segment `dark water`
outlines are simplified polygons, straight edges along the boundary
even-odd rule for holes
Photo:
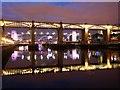
[[[120,51],[114,50],[104,50],[106,49],[98,50],[87,50],[79,49],[59,50],[54,50],[40,46],[39,51],[35,51],[31,52],[28,51],[28,47],[27,46],[25,47],[21,47],[17,48],[11,56],[10,58],[5,66],[5,70],[3,70],[3,77],[2,75],[3,81],[2,79],[3,84],[3,88],[86,88],[93,87],[91,88],[100,87],[116,88],[119,88],[120,78],[120,72],[119,74],[120,68]]]

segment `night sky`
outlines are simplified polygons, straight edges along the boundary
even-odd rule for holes
[[[3,2],[2,5],[2,17],[3,19],[14,20],[24,20],[31,21],[33,20],[41,22],[61,22],[59,21],[70,23],[82,23],[99,24],[117,24],[118,22],[118,2]]]
[[[3,19],[26,20],[32,20],[44,22],[45,21],[55,21],[59,22],[61,21],[66,22],[70,22],[77,23],[75,22],[82,23],[98,23],[102,24],[106,23],[113,24],[117,23],[118,17],[118,3],[112,2],[49,2],[51,3],[47,2],[44,3],[40,2],[21,2],[13,2],[7,3],[9,2],[3,2],[2,7],[2,9]]]

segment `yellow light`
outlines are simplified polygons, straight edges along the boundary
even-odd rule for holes
[[[0,23],[1,25],[0,26],[4,26],[5,25],[4,22],[1,21]]]
[[[36,32],[33,33],[36,34]]]
[[[108,68],[112,68],[112,67],[110,63],[110,59],[107,59],[107,66]]]
[[[2,38],[3,41],[8,42],[12,44],[14,44],[14,41],[11,40],[6,38]]]

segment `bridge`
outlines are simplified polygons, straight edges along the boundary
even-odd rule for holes
[[[0,32],[3,37],[4,35],[5,28],[29,28],[31,31],[31,44],[35,44],[35,37],[34,32],[35,34],[35,29],[53,29],[57,30],[58,34],[58,44],[62,44],[64,42],[63,39],[63,31],[66,30],[81,30],[82,34],[82,43],[84,44],[88,44],[88,32],[91,30],[98,30],[103,32],[103,36],[104,44],[106,44],[110,42],[110,32],[113,31],[120,31],[120,26],[116,25],[104,24],[91,24],[83,23],[85,24],[79,23],[71,23],[55,22],[43,22],[29,21],[25,21],[9,20],[2,20],[4,19],[0,20]]]

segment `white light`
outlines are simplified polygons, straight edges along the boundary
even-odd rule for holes
[[[24,59],[24,55],[22,55],[22,61]]]
[[[52,49],[48,48],[48,52],[51,52],[51,50]]]
[[[77,37],[76,31],[72,31],[72,41],[76,41],[76,35]]]
[[[28,46],[25,46],[25,50],[28,50]]]
[[[16,51],[14,51],[14,52],[11,57],[12,57],[12,61],[16,61],[16,60],[18,56],[18,52]]]
[[[13,40],[18,40],[18,36],[16,31],[14,30],[12,30],[11,33],[11,38],[13,38]]]
[[[24,46],[19,46],[19,50],[23,50],[22,51],[24,50]]]
[[[54,60],[55,58],[54,54],[53,56],[52,56]]]
[[[54,35],[55,35],[55,32],[51,33]]]
[[[64,55],[64,58],[67,59],[67,55]]]
[[[79,55],[77,53],[76,49],[73,49],[72,52],[72,59],[74,60],[78,58],[79,60]]]
[[[37,55],[34,55],[34,59],[36,60],[37,59]]]
[[[49,33],[50,32],[45,33],[48,35]]]
[[[43,56],[41,54],[40,56],[41,60],[43,60]]]
[[[49,39],[50,39],[53,37],[51,36],[46,37]]]
[[[27,56],[27,60],[30,60],[30,56]]]
[[[22,35],[25,33],[21,32]]]
[[[67,33],[63,33],[63,35],[67,35]]]
[[[44,32],[39,33],[42,35],[43,33]]]
[[[47,58],[48,60],[51,56],[52,58],[52,53],[48,53]]]
[[[6,33],[10,35],[10,32],[8,32]]]

